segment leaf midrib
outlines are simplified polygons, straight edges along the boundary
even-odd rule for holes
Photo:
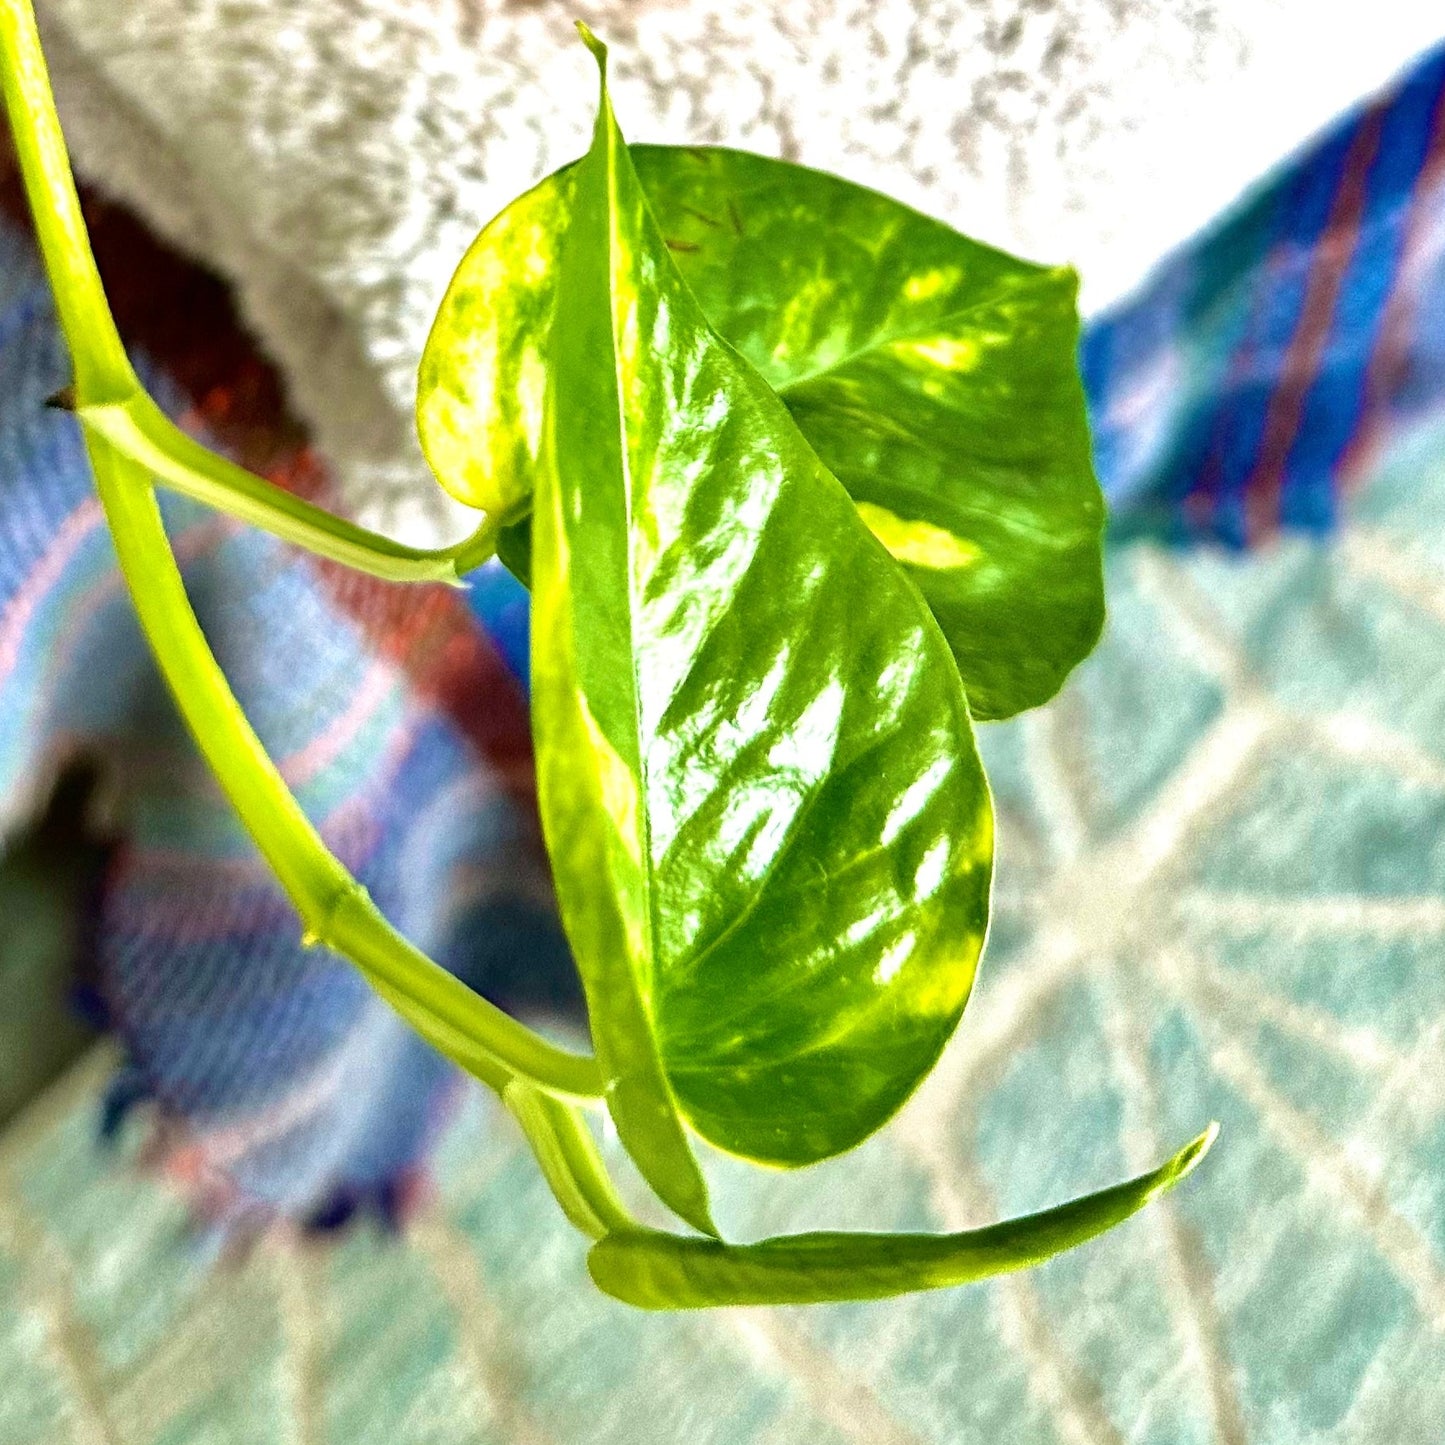
[[[648,926],[648,974],[642,1003],[655,1028],[660,927],[654,875],[651,814],[647,802],[649,790],[649,766],[643,731],[637,619],[639,610],[634,563],[634,479],[632,474],[624,387],[617,329],[615,266],[620,249],[618,242],[619,209],[617,183],[617,130],[612,114],[610,100],[606,100],[607,170],[607,236],[608,336],[612,356],[614,389],[617,400],[619,462],[624,501],[626,585],[633,734],[637,750],[640,794],[638,801],[642,854],[640,872],[645,895]],[[661,1049],[654,1044],[660,1073],[665,1083],[667,1070],[662,1064]]]

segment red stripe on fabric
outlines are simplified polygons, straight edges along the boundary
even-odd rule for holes
[[[332,598],[357,624],[377,651],[403,668],[418,694],[441,710],[496,770],[507,790],[520,798],[531,798],[533,773],[529,716],[520,687],[455,592],[442,586],[402,587],[377,581],[330,563],[317,568]]]
[[[1284,268],[1282,248],[1272,242],[1263,259],[1261,276],[1254,276],[1247,320],[1242,336],[1231,352],[1221,393],[1226,400],[1213,419],[1204,459],[1197,476],[1181,500],[1186,521],[1200,535],[1209,533],[1223,480],[1225,447],[1239,407],[1239,396],[1244,382],[1254,369],[1259,350],[1266,309],[1260,303],[1274,294],[1280,273]]]
[[[1251,545],[1279,523],[1285,464],[1301,424],[1306,401],[1328,342],[1343,281],[1358,244],[1368,196],[1367,180],[1381,141],[1388,106],[1380,102],[1366,113],[1351,142],[1342,167],[1340,183],[1324,230],[1315,247],[1298,324],[1286,350],[1278,384],[1266,411],[1264,430],[1256,460],[1244,485],[1246,542]]]
[[[322,505],[336,501],[324,463],[307,445],[305,429],[287,407],[284,382],[238,317],[228,285],[217,276],[166,246],[123,208],[83,188],[85,218],[113,311],[125,342],[150,354],[194,403],[192,418],[245,466]],[[527,807],[531,807],[532,760],[527,705],[521,689],[456,592],[443,587],[392,586],[323,562],[313,568],[332,601],[353,619],[375,651],[403,669],[417,695],[446,715]],[[0,212],[30,230],[28,210],[10,148],[0,139]]]
[[[1445,190],[1445,85],[1434,106],[1430,136],[1424,161],[1412,187],[1407,205],[1408,212],[1396,273],[1364,379],[1361,421],[1340,463],[1341,486],[1348,490],[1369,470],[1383,441],[1390,397],[1405,365],[1419,302],[1419,294],[1403,281],[1408,278],[1412,259],[1419,248],[1427,210],[1422,201],[1438,189]]]
[[[528,708],[522,690],[455,590],[439,585],[387,583],[324,560],[306,559],[332,602],[356,623],[373,650],[403,670],[416,695],[443,713],[496,771],[509,796],[526,812],[534,811],[534,776]],[[325,463],[310,448],[302,448],[271,471],[270,478],[296,494],[323,505],[331,500],[332,485]]]

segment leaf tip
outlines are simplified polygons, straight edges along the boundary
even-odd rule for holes
[[[607,46],[598,38],[584,21],[578,20],[574,22],[581,38],[595,59],[604,77],[606,73]]]
[[[657,1307],[647,1302],[645,1294],[626,1288],[630,1276],[618,1260],[614,1237],[609,1235],[591,1245],[585,1259],[586,1269],[594,1285],[601,1293],[618,1302],[645,1309]]]
[[[1176,1157],[1172,1183],[1178,1183],[1193,1170],[1209,1151],[1219,1134],[1220,1126],[1217,1121],[1211,1121],[1203,1132],[1194,1140],[1183,1148]]]
[[[704,1188],[702,1194],[686,1201],[687,1206],[685,1210],[677,1204],[671,1205],[680,1218],[705,1238],[721,1243],[723,1236],[712,1215],[710,1201]]]

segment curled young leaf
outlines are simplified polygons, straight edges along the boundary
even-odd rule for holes
[[[734,1245],[643,1230],[628,1230],[604,1236],[588,1253],[588,1268],[596,1284],[608,1295],[643,1309],[668,1310],[736,1305],[797,1304],[876,1299],[928,1289],[951,1287],[1030,1267],[1106,1232],[1187,1176],[1211,1146],[1218,1128],[1214,1124],[1155,1171],[1044,1211],[979,1229],[951,1234],[815,1233],[769,1239],[750,1245]]]
[[[1083,392],[1077,370],[1076,278],[1070,270],[1041,268],[988,248],[880,194],[803,167],[731,150],[638,146],[630,153],[667,245],[712,326],[750,360],[784,400],[806,438],[853,497],[863,517],[922,590],[954,651],[976,719],[1003,717],[1046,700],[1097,640],[1103,617],[1101,534],[1105,508],[1092,468]],[[539,426],[540,333],[555,297],[555,248],[571,206],[570,168],[521,197],[483,231],[458,270],[438,315],[420,375],[419,424],[424,447],[443,486],[463,500],[512,519],[525,509]]]
[[[532,532],[533,704],[541,809],[563,917],[587,992],[594,1041],[620,1136],[658,1193],[685,1218],[704,1220],[705,1200],[676,1115],[716,1145],[751,1159],[801,1165],[848,1149],[886,1121],[932,1066],[962,1012],[985,931],[992,856],[991,810],[958,671],[930,611],[804,439],[771,387],[712,329],[677,270],[613,121],[604,92],[593,148],[574,173],[571,215],[558,268]]]

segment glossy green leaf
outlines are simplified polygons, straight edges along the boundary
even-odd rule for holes
[[[640,328],[642,310],[658,302],[647,218],[606,97],[604,52],[597,50],[604,77],[592,147],[575,172],[570,218],[557,267],[557,315],[545,338],[546,387],[535,484],[531,563],[533,593],[531,676],[540,809],[564,924],[582,977],[606,1099],[622,1141],[659,1198],[695,1228],[714,1234],[704,1179],[692,1153],[662,1061],[656,1022],[659,983],[655,936],[662,907],[655,897],[646,786],[654,741],[644,733],[650,660],[639,634],[646,625],[640,584],[642,532],[654,474],[670,463],[676,428]]]
[[[975,718],[999,718],[1046,700],[1097,640],[1103,617],[1101,558],[1102,499],[1092,468],[1083,393],[1077,370],[1076,278],[1070,270],[1041,268],[984,246],[877,193],[799,166],[730,150],[634,147],[632,157],[674,259],[713,326],[745,355],[782,396],[802,431],[927,598],[958,660]],[[563,171],[521,198],[484,230],[460,267],[440,311],[422,370],[419,411],[422,441],[443,485],[467,502],[514,517],[524,506],[536,438],[537,339],[553,295],[555,242],[570,206],[571,171]]]
[[[466,254],[445,295],[431,329],[418,370],[417,425],[423,449],[440,484],[460,502],[483,510],[504,526],[529,510],[548,383],[546,347],[555,305],[558,247],[569,223],[573,167],[562,186],[547,180],[512,203],[486,226]]]
[[[876,1299],[923,1290],[956,1286],[1033,1266],[1105,1232],[1187,1177],[1212,1144],[1218,1128],[1213,1125],[1159,1168],[1126,1182],[1040,1212],[979,1229],[952,1234],[814,1233],[769,1239],[752,1245],[733,1245],[642,1230],[618,1232],[601,1239],[588,1254],[588,1268],[596,1284],[608,1295],[640,1308],[667,1310],[735,1305],[796,1304]]]
[[[1093,473],[1083,391],[1077,368],[1076,276],[1071,270],[1039,268],[977,243],[883,195],[798,166],[735,152],[668,148],[638,154],[638,168],[665,234],[706,314],[780,392],[802,431],[924,594],[957,656],[975,718],[1000,718],[1047,700],[1098,639],[1103,617],[1101,554],[1102,497]]]
[[[652,1184],[679,1213],[697,1209],[670,1109],[718,1146],[753,1159],[800,1165],[847,1149],[884,1123],[932,1066],[962,1012],[985,931],[992,853],[991,811],[959,675],[933,617],[756,371],[713,333],[675,267],[605,104],[592,151],[578,169],[546,359],[549,376],[532,533],[533,701],[541,808],[564,921],[586,986],[593,1036],[620,1136]]]

